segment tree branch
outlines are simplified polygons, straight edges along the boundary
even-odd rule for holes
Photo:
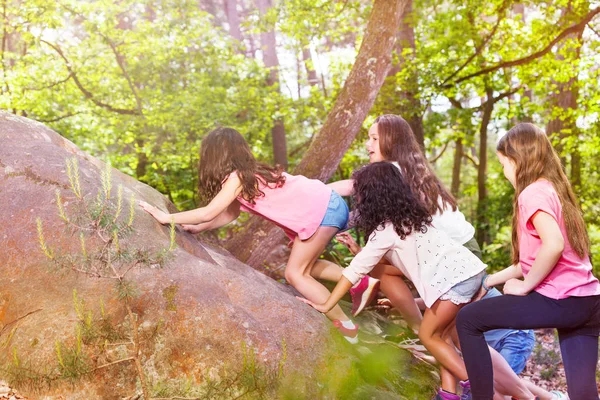
[[[600,33],[593,27],[592,26],[592,25],[588,23],[587,26],[589,29],[599,37],[600,37]]]
[[[447,78],[441,83],[444,85],[453,78],[459,73],[476,57],[481,54],[486,45],[496,33],[497,30],[502,20],[504,20],[506,11],[508,7],[509,1],[505,0],[498,11],[498,19],[496,23],[488,36],[484,38],[480,45],[476,47],[475,52],[454,72]]]
[[[479,168],[479,164],[478,160],[474,158],[474,157],[470,155],[466,152],[465,153],[464,151],[463,156],[473,163],[473,165],[477,168]]]
[[[502,93],[496,97],[494,97],[487,101],[491,101],[494,104],[499,101],[516,93],[522,89],[523,87],[524,86],[520,86],[516,88]]]
[[[600,13],[600,7],[599,7],[591,11],[576,24],[572,25],[564,30],[542,49],[528,56],[514,60],[503,62],[491,67],[485,68],[477,72],[470,74],[458,79],[453,82],[441,85],[442,88],[449,88],[457,84],[481,75],[485,75],[496,71],[500,69],[505,68],[522,65],[541,57],[548,53],[556,43],[568,36],[583,29],[596,15]]]
[[[427,161],[432,164],[434,163],[443,155],[447,148],[449,142],[446,142],[443,147],[440,153],[432,159],[430,160]]]
[[[27,87],[25,88],[26,90],[37,91],[54,88],[54,87],[66,82],[73,76],[70,73],[67,77],[58,81],[53,83],[46,86],[39,87]]]
[[[45,119],[47,120],[36,118],[37,121],[43,123],[51,123],[59,121],[64,119],[69,118],[76,115],[82,114],[84,112],[76,112],[72,113],[68,113],[67,115],[61,116],[51,119]]]
[[[56,51],[59,55],[65,62],[67,69],[72,77],[76,85],[86,98],[91,101],[98,106],[108,110],[119,114],[128,115],[140,115],[139,110],[125,109],[114,107],[106,103],[100,101],[95,98],[92,93],[85,88],[79,80],[76,73],[72,68],[71,64],[63,52],[58,46],[48,42],[42,39],[39,40],[44,43]]]

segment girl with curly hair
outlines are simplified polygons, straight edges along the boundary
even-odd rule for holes
[[[352,286],[366,275],[385,257],[390,265],[411,281],[427,307],[419,331],[419,339],[440,364],[455,376],[461,379],[462,397],[449,390],[439,390],[436,399],[470,399],[467,373],[463,362],[454,345],[447,339],[453,332],[455,318],[459,310],[479,293],[486,266],[483,262],[466,248],[452,239],[443,231],[433,226],[429,210],[412,192],[404,176],[394,164],[386,162],[375,162],[355,172],[352,177],[356,210],[355,225],[368,239],[365,246],[354,258],[348,267],[343,270],[343,275],[325,303],[299,299],[323,313],[329,312]],[[493,355],[499,393],[523,399],[533,398],[532,392],[534,388],[518,378],[500,354],[490,349]],[[537,388],[536,392],[546,399],[554,398],[551,394]]]
[[[282,228],[294,244],[285,271],[285,279],[304,296],[316,302],[327,300],[330,292],[314,278],[323,279],[341,274],[341,267],[335,264],[322,265],[317,269],[313,268],[316,260],[336,233],[348,224],[348,208],[341,197],[320,181],[292,175],[256,161],[248,144],[240,133],[230,128],[216,128],[203,139],[200,153],[199,174],[199,192],[210,202],[204,207],[178,213],[170,214],[141,201],[140,206],[162,224],[176,223],[183,224],[185,230],[196,233],[221,227],[236,219],[242,210],[266,218]],[[354,343],[358,341],[357,334],[358,328],[338,306],[330,309],[326,315],[349,342]]]
[[[399,168],[408,186],[432,217],[432,225],[443,232],[481,258],[481,251],[474,237],[474,228],[457,208],[456,200],[434,173],[418,143],[408,122],[398,115],[387,114],[379,116],[369,130],[366,146],[371,163],[381,161],[394,162]],[[421,314],[408,287],[404,283],[398,270],[383,263],[374,268],[370,275],[381,280],[381,288],[395,308],[399,310],[411,327],[417,328],[421,320]],[[353,315],[357,315],[368,303],[373,296],[368,290],[369,286],[363,283],[352,289]],[[352,179],[330,183],[329,186],[343,196],[351,196],[354,190]],[[359,250],[349,234],[340,234],[337,239],[352,249]]]

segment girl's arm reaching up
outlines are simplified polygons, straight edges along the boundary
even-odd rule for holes
[[[506,282],[503,293],[508,294],[524,296],[533,290],[545,279],[555,266],[557,262],[560,258],[564,249],[564,240],[557,221],[549,214],[542,211],[538,211],[532,216],[531,220],[542,242],[542,245],[530,270],[524,280],[512,279]]]
[[[142,201],[139,203],[142,208],[156,219],[160,224],[168,224],[172,222],[179,224],[199,224],[209,222],[215,219],[229,207],[236,199],[242,190],[242,184],[237,174],[231,174],[229,178],[224,183],[221,190],[207,206],[188,211],[172,214],[166,213],[147,203]]]
[[[188,232],[195,234],[205,231],[210,230],[216,229],[226,225],[238,218],[240,213],[240,203],[237,201],[233,201],[227,209],[214,219],[212,221],[198,224],[183,224],[182,228]]]
[[[341,196],[350,196],[354,194],[354,181],[351,179],[345,179],[347,180],[343,180],[334,182],[332,182],[326,185],[336,192]]]

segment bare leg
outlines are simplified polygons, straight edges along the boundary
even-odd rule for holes
[[[442,389],[452,393],[456,393],[456,390],[458,382],[456,378],[452,373],[442,366],[441,366],[440,370],[441,384]],[[454,342],[450,335],[445,335],[444,339],[445,339],[448,344],[452,346],[455,346]]]
[[[428,350],[438,361],[443,366],[449,370],[453,375],[462,380],[467,380],[467,373],[464,363],[457,352],[454,346],[447,343],[444,339],[444,333],[454,320],[461,306],[456,305],[449,301],[439,300],[433,304],[431,308],[426,310],[419,332],[419,338],[423,344]]]
[[[402,274],[399,269],[387,264],[377,264],[371,272],[371,276],[380,280],[380,288],[392,304],[392,306],[398,310],[409,325],[411,329],[418,331],[422,320],[422,315],[416,304],[412,293],[407,285],[402,278]]]
[[[319,282],[311,276],[311,270],[315,262],[332,238],[339,230],[335,227],[320,226],[317,230],[309,239],[303,241],[296,237],[285,271],[285,279],[304,296],[313,302],[322,303],[326,302],[331,293]],[[331,320],[337,320],[346,321],[349,319],[337,304],[326,316]]]
[[[492,360],[494,379],[494,388],[497,393],[515,397],[519,399],[532,399],[535,397],[529,389],[525,380],[519,378],[514,372],[502,355],[492,348],[488,346]],[[552,398],[551,394],[548,398],[548,400]],[[544,389],[537,388],[542,391]],[[544,391],[545,393],[550,394]]]
[[[311,269],[311,276],[315,278],[315,279],[319,279],[333,282],[337,282],[341,279],[342,275],[343,268],[337,264],[330,261],[321,259],[317,259]]]

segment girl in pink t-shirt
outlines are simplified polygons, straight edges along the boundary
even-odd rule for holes
[[[281,227],[294,243],[285,271],[285,279],[304,296],[315,301],[325,301],[330,293],[317,279],[328,279],[341,274],[341,267],[331,263],[324,264],[314,269],[315,262],[326,246],[339,230],[345,228],[348,218],[348,208],[341,197],[320,181],[287,174],[277,169],[257,162],[252,154],[248,144],[239,132],[230,128],[219,128],[214,130],[203,139],[200,153],[199,174],[199,188],[206,199],[210,199],[209,205],[197,209],[171,214],[162,211],[144,202],[140,202],[141,207],[162,224],[176,223],[183,224],[184,229],[194,233],[221,227],[235,220],[241,211],[259,215]],[[357,328],[338,306],[326,314],[348,341],[357,342]]]
[[[556,328],[558,332],[569,397],[574,400],[598,400],[596,369],[598,358],[598,338],[600,330],[600,284],[593,274],[589,254],[589,241],[581,211],[558,157],[545,133],[534,125],[523,122],[511,129],[498,143],[497,152],[506,177],[515,188],[513,224],[513,265],[484,279],[483,284],[484,289],[504,283],[504,296],[480,301],[467,306],[458,313],[457,326],[464,359],[471,384],[473,400],[491,400],[493,396],[492,368],[483,333],[489,330],[500,328],[525,329]]]

